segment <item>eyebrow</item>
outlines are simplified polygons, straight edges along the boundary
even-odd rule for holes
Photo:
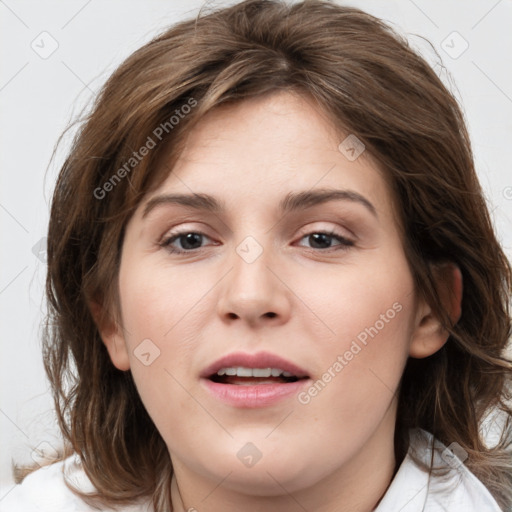
[[[333,201],[346,201],[355,202],[362,205],[366,208],[378,219],[378,215],[376,209],[372,203],[366,198],[357,192],[350,190],[346,190],[322,188],[305,191],[295,192],[288,193],[280,202],[278,207],[281,214],[285,214]],[[144,219],[152,210],[163,205],[169,205],[176,204],[181,205],[195,209],[218,214],[225,210],[225,203],[208,194],[197,193],[195,194],[167,194],[158,196],[148,201],[144,209],[142,217]]]

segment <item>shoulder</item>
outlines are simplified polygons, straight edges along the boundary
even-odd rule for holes
[[[0,502],[0,512],[98,512],[98,509],[87,504],[69,488],[66,482],[72,487],[84,492],[93,492],[94,488],[81,466],[78,456],[74,455],[64,460],[42,467],[27,476],[21,484],[15,486]],[[117,509],[118,512],[150,511],[149,505],[142,508],[139,506]],[[102,508],[105,512],[115,509]]]
[[[375,512],[389,512],[399,510],[403,512],[503,512],[489,491],[483,484],[463,463],[465,458],[462,448],[455,444],[447,447],[434,438],[431,434],[421,429],[413,429],[410,433],[410,446],[409,451]],[[433,467],[440,469],[433,472],[430,478],[427,471],[414,460],[413,455],[429,467],[433,456]]]

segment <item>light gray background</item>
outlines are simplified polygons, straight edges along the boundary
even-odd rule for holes
[[[0,499],[12,489],[11,460],[31,461],[31,449],[43,442],[43,447],[58,446],[48,390],[40,354],[40,323],[44,311],[43,290],[45,266],[32,250],[46,233],[51,192],[67,145],[59,152],[44,181],[45,173],[55,142],[74,114],[91,99],[102,83],[122,60],[167,25],[196,14],[203,1],[70,0],[63,2],[44,0],[0,0],[0,107],[2,114],[0,121],[0,324],[1,328],[0,475]],[[391,22],[409,37],[413,45],[421,50],[463,104],[474,147],[478,171],[487,196],[499,236],[510,258],[512,254],[512,73],[511,69],[512,39],[512,0],[365,0],[347,2]],[[437,57],[421,39],[413,34],[424,36],[434,44],[453,82],[442,68]],[[235,3],[218,0],[207,5],[226,5]],[[57,43],[58,47],[51,56],[44,55]]]

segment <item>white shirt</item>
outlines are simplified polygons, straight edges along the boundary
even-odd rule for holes
[[[434,468],[441,464],[450,471],[445,477],[432,476],[429,483],[428,472],[421,469],[410,457],[413,452],[428,464],[431,456],[429,445],[432,435],[422,429],[413,429],[411,433],[409,450],[388,489],[374,512],[503,512],[487,489],[467,468],[462,461],[442,444],[436,440],[434,450]],[[87,505],[64,484],[63,469],[71,485],[87,492],[94,491],[93,486],[81,467],[79,459],[75,454],[65,460],[40,469],[32,473],[4,497],[0,503],[0,512],[93,512],[98,510]],[[153,512],[150,500],[119,509],[118,512]],[[453,452],[460,455],[460,451],[452,447]],[[104,511],[112,510],[104,507]]]
[[[429,480],[428,472],[424,470],[411,459],[412,452],[429,466],[432,454],[430,448],[432,438],[431,434],[421,429],[413,429],[410,433],[410,443],[409,450],[388,489],[374,512],[503,512],[493,497],[485,486],[467,467],[463,462],[464,458],[463,451],[459,445],[454,446],[450,445],[451,450],[439,441],[435,439],[433,467],[445,467],[449,471],[447,475],[437,477],[433,474]]]

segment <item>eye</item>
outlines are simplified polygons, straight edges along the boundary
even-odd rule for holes
[[[202,232],[184,230],[179,232],[172,232],[159,244],[172,253],[180,253],[191,252],[201,247],[202,238],[210,238]],[[173,245],[176,242],[180,242],[182,248],[178,248]]]
[[[200,249],[205,238],[210,239],[208,236],[201,232],[195,231],[184,230],[177,232],[171,232],[159,245],[172,253],[183,253],[192,252]],[[311,245],[311,249],[317,249],[321,251],[334,250],[342,250],[354,245],[354,242],[333,231],[315,231],[303,235],[300,240],[307,239]],[[333,246],[333,240],[339,242]],[[182,247],[176,247],[176,242]]]
[[[312,245],[312,249],[319,249],[324,251],[329,249],[338,250],[342,250],[354,245],[354,242],[335,232],[331,231],[315,231],[307,234],[302,237],[301,240],[306,238]],[[332,239],[336,239],[339,243],[332,247]]]

